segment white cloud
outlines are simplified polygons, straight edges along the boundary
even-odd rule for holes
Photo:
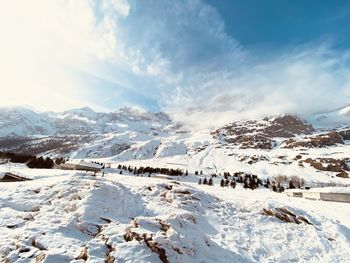
[[[44,0],[24,1],[12,0],[14,1],[1,1],[0,6],[0,70],[1,74],[0,81],[0,87],[2,94],[0,98],[0,105],[29,104],[41,109],[62,109],[79,106],[88,103],[84,99],[84,89],[79,82],[74,73],[75,70],[98,73],[98,69],[95,66],[95,61],[104,61],[116,57],[116,51],[117,46],[115,35],[116,26],[110,17],[101,16],[99,20],[94,12],[94,2],[81,0],[56,0],[48,1]],[[126,5],[121,5],[118,10],[125,15],[127,11]],[[114,1],[114,5],[116,8],[118,1]]]
[[[335,109],[347,103],[350,97],[350,53],[332,51],[329,46],[323,46],[309,47],[303,50],[290,51],[289,53],[260,64],[245,65],[238,72],[208,72],[207,76],[203,77],[202,73],[196,78],[192,77],[194,90],[185,89],[185,95],[177,91],[168,102],[176,116],[180,119],[184,119],[197,126],[220,125],[236,119],[254,118],[281,113],[288,113],[299,114],[305,117],[318,111],[325,111]],[[190,115],[185,111],[178,113],[177,109],[188,108],[188,104],[192,106]],[[176,101],[175,105],[172,101]]]
[[[216,10],[200,0],[182,0],[174,1],[152,0],[145,1],[129,0],[49,0],[22,1],[13,0],[0,3],[0,89],[2,93],[0,105],[27,104],[43,109],[63,109],[91,104],[105,108],[120,105],[120,98],[130,104],[138,103],[145,107],[150,107],[149,103],[156,101],[164,109],[176,113],[177,118],[202,126],[222,124],[237,118],[249,118],[285,112],[309,114],[315,111],[332,109],[348,101],[350,97],[349,78],[349,52],[332,51],[332,47],[318,44],[293,50],[288,50],[279,56],[261,61],[263,54],[257,59],[226,33],[224,22]],[[97,101],[96,89],[101,89],[101,95],[113,99]],[[93,78],[78,77],[77,71]],[[111,92],[112,87],[105,88],[106,83],[117,88]],[[97,78],[106,82],[95,84]],[[140,96],[133,101],[126,101],[136,96]]]

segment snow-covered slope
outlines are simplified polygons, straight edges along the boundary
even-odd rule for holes
[[[9,109],[0,111],[0,135],[0,150],[44,155],[53,157],[60,156],[110,163],[112,168],[106,168],[103,177],[73,171],[30,169],[23,164],[0,164],[0,177],[7,171],[35,180],[16,183],[0,183],[0,262],[204,262],[350,262],[350,204],[328,202],[324,203],[288,197],[262,188],[253,191],[244,189],[239,183],[235,189],[219,187],[224,172],[236,173],[243,172],[287,184],[291,178],[303,179],[306,186],[350,186],[350,130],[343,127],[330,132],[318,129],[298,117],[286,114],[257,120],[238,121],[213,130],[185,131],[165,114],[142,112],[131,109],[124,109],[111,113],[97,113],[88,108],[83,108],[59,113],[38,113],[25,109]],[[189,172],[189,176],[164,179],[164,175],[152,174],[151,178],[133,175],[125,170],[119,175],[118,164],[134,167],[144,166],[179,169]],[[287,223],[274,215],[288,210],[286,217],[303,218],[298,224]],[[214,186],[198,185],[198,179],[208,178],[213,174],[217,175],[214,179]],[[203,175],[195,175],[195,171],[202,171]]]
[[[41,114],[21,109],[15,115],[31,117],[39,123],[44,118],[50,118],[47,122],[43,121],[41,129],[31,129],[26,137],[12,137],[0,138],[0,150],[34,154],[82,159],[89,158],[102,158],[110,162],[129,162],[140,161],[140,166],[146,163],[154,167],[169,166],[174,168],[204,170],[211,173],[218,173],[228,171],[242,171],[259,175],[260,177],[295,176],[303,178],[308,182],[325,182],[329,183],[347,180],[350,175],[350,129],[342,128],[332,132],[317,130],[309,123],[296,116],[284,114],[258,120],[236,121],[213,130],[203,130],[194,132],[182,130],[178,124],[171,121],[168,116],[162,113],[141,112],[136,110],[125,108],[112,113],[97,113],[88,108],[84,108],[58,113],[47,113]],[[14,123],[13,132],[18,131],[17,126],[26,122]],[[41,131],[53,135],[42,135]],[[21,132],[27,132],[24,128]]]
[[[15,171],[36,179],[28,182],[0,184],[0,262],[146,262],[209,262],[350,262],[350,204],[314,201],[288,197],[284,194],[280,194],[260,189],[252,191],[243,189],[239,186],[235,189],[220,187],[216,181],[213,186],[198,185],[191,176],[172,181],[164,179],[121,175],[111,172],[102,177],[96,177],[74,172],[63,172],[59,170],[29,170],[23,167],[13,167]],[[298,224],[285,222],[275,217],[266,214],[263,210],[268,211],[287,211],[308,221]]]
[[[323,113],[319,113],[314,115],[310,118],[310,122],[316,127],[318,128],[333,129],[336,127],[350,127],[350,105],[343,107],[334,111],[327,112]]]

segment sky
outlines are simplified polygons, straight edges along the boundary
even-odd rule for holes
[[[74,108],[89,106],[98,111],[111,111],[127,105],[153,111],[165,111],[180,119],[199,124],[212,121],[223,123],[231,119],[258,117],[279,113],[291,113],[309,115],[315,112],[331,110],[347,104],[350,99],[350,39],[350,1],[252,0],[150,0],[146,1],[130,0],[35,0],[31,1],[5,0],[0,2],[0,106],[28,106],[42,111],[51,110],[58,111]]]

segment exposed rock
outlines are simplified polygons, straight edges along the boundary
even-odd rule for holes
[[[88,256],[87,247],[84,246],[79,255],[76,259],[77,260],[81,260],[86,261],[88,260]]]
[[[127,233],[124,234],[124,237],[125,241],[129,242],[135,240],[139,241],[139,242],[143,239],[141,235],[135,232],[133,232],[130,230],[128,230]]]
[[[289,115],[279,115],[281,116],[265,118],[263,120],[245,121],[240,121],[232,123],[214,131],[212,134],[214,137],[219,138],[228,143],[240,146],[240,148],[251,148],[270,149],[276,146],[276,142],[273,138],[279,137],[286,138],[290,138],[302,134],[312,134],[315,130],[311,125],[295,116]]]
[[[297,140],[295,139],[289,139],[283,142],[284,144],[284,148],[294,148],[298,147],[313,148],[318,148],[330,146],[333,146],[337,144],[344,144],[343,138],[339,133],[334,131],[335,132],[329,132],[329,133],[312,136],[306,137],[302,139]]]
[[[160,247],[160,245],[156,242],[154,242],[152,236],[145,233],[143,234],[142,235],[135,232],[133,232],[129,230],[125,235],[124,233],[124,239],[128,242],[129,242],[135,239],[136,240],[139,242],[141,242],[143,241],[152,252],[157,253],[160,259],[163,263],[169,263],[169,261],[167,257],[165,249]]]
[[[293,223],[298,224],[305,223],[311,225],[313,225],[305,217],[298,215],[295,214],[284,207],[279,207],[281,208],[276,208],[275,210],[266,208],[263,208],[263,214],[267,215],[268,216],[273,216],[284,222],[289,223]]]
[[[338,177],[345,178],[349,178],[349,176],[347,172],[343,171],[335,175]]]
[[[347,159],[324,158],[317,158],[315,159],[309,158],[299,162],[304,162],[309,164],[316,169],[322,171],[327,171],[341,173],[344,171],[348,171],[350,170],[347,164]]]
[[[35,257],[35,261],[36,263],[40,263],[44,261],[46,256],[45,253],[41,253]]]

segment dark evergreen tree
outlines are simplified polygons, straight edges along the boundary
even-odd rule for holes
[[[229,180],[225,180],[224,186],[227,187],[228,187],[229,184]]]
[[[208,185],[212,186],[213,184],[213,179],[211,177],[208,182]]]
[[[256,182],[254,178],[251,178],[249,181],[249,188],[253,190],[256,188]]]
[[[275,184],[273,182],[272,184],[272,191],[277,192],[277,188]]]
[[[291,179],[289,182],[289,189],[295,189],[295,187]]]
[[[245,189],[249,188],[247,179],[246,178],[243,182],[243,186]]]
[[[225,181],[224,183],[224,179],[222,179],[220,183],[220,186],[223,187],[224,187]]]
[[[199,185],[203,184],[202,183],[201,177],[198,182]]]
[[[207,178],[204,178],[203,183],[204,184],[208,184]]]

